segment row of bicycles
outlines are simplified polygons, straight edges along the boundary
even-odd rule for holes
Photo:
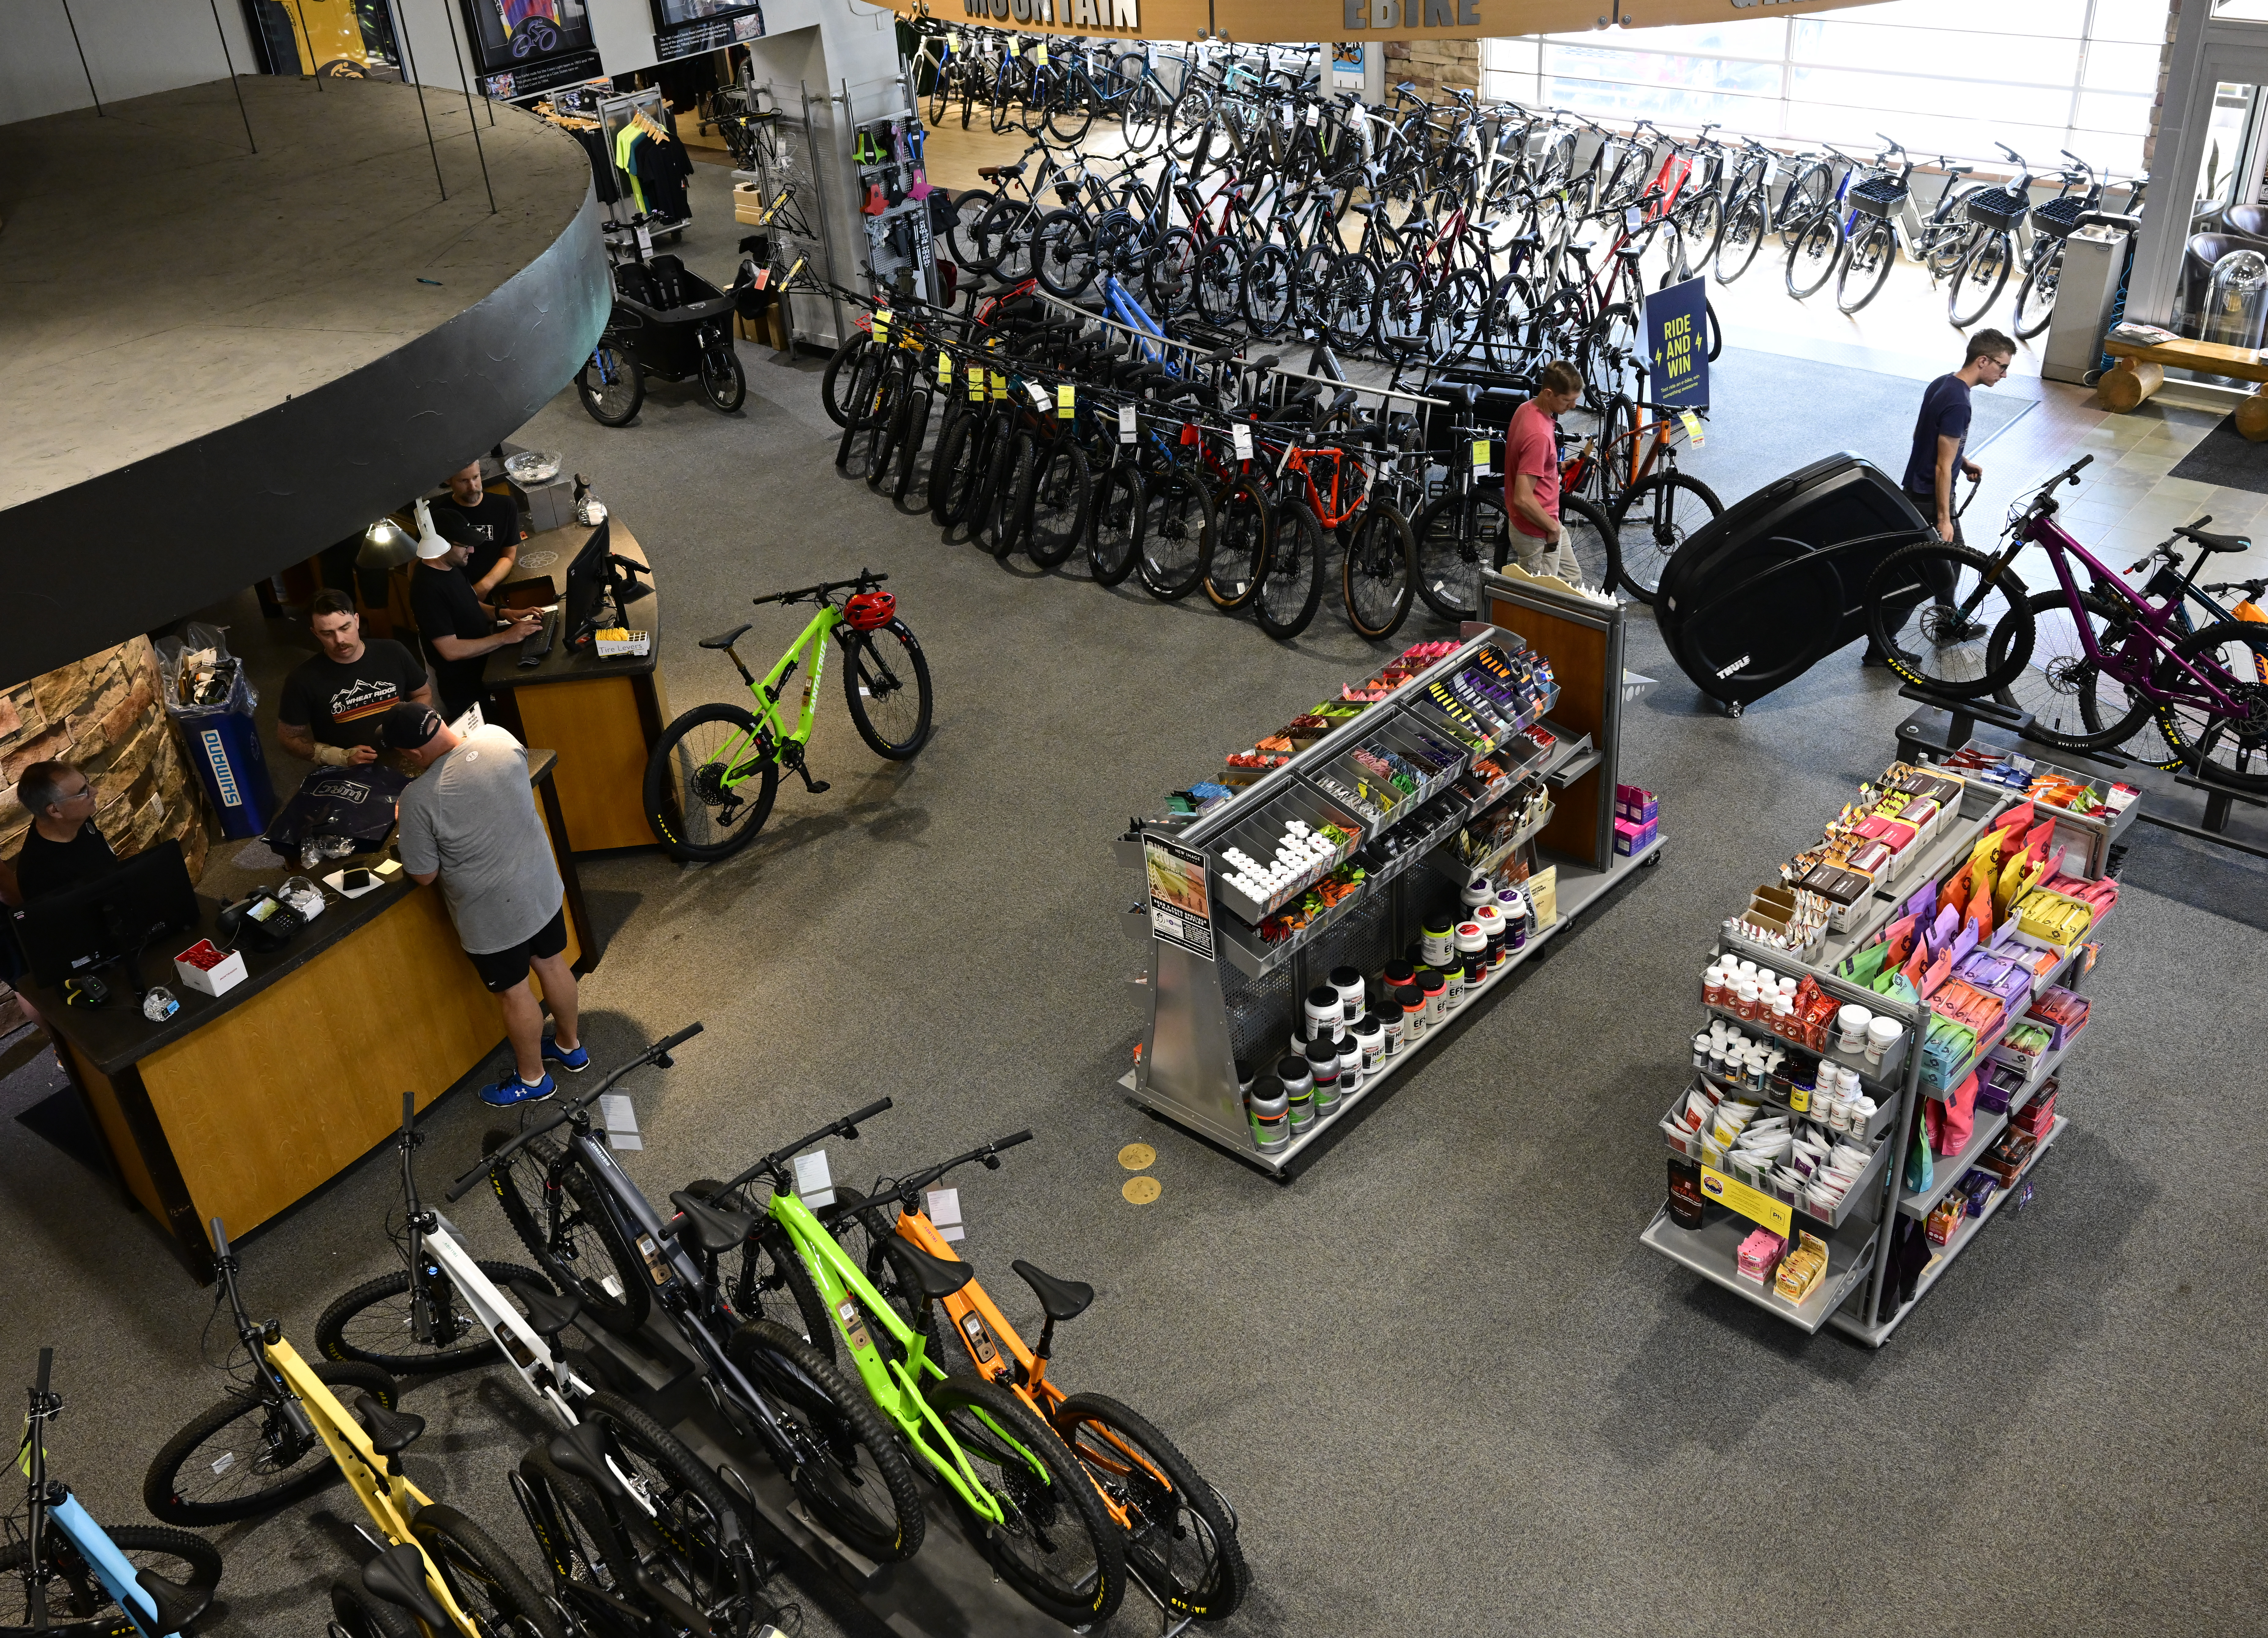
[[[1233,1509],[1158,1428],[1111,1396],[1066,1389],[1051,1366],[1057,1332],[1091,1306],[1094,1289],[1020,1259],[1010,1265],[1042,1315],[1035,1340],[1020,1333],[927,1214],[926,1191],[962,1167],[998,1169],[1024,1131],[860,1191],[837,1184],[823,1203],[797,1192],[796,1158],[881,1116],[887,1097],[755,1160],[729,1179],[698,1179],[657,1204],[624,1172],[592,1116],[599,1098],[637,1068],[668,1066],[697,1023],[641,1051],[592,1091],[515,1132],[493,1131],[445,1201],[487,1185],[534,1265],[477,1257],[467,1232],[420,1195],[414,1159],[423,1139],[406,1095],[399,1146],[404,1208],[386,1225],[401,1266],[338,1296],[317,1320],[312,1360],[248,1307],[224,1224],[211,1225],[222,1310],[233,1340],[231,1391],[166,1442],[147,1470],[144,1502],[166,1527],[101,1528],[47,1472],[46,1436],[61,1407],[42,1353],[22,1459],[32,1482],[26,1530],[0,1550],[0,1568],[21,1576],[27,1633],[153,1638],[189,1629],[211,1605],[221,1558],[193,1528],[258,1518],[346,1481],[368,1518],[369,1555],[329,1583],[331,1638],[770,1638],[795,1618],[780,1602],[755,1466],[848,1555],[885,1565],[919,1553],[939,1511],[954,1515],[1004,1583],[1041,1612],[1081,1630],[1108,1620],[1135,1582],[1174,1616],[1216,1621],[1234,1611],[1248,1586]],[[406,1385],[444,1373],[507,1365],[551,1424],[507,1476],[533,1553],[523,1561],[471,1513],[421,1490],[402,1465],[426,1424],[403,1406]],[[704,1413],[667,1427],[647,1409],[621,1352],[696,1379]],[[594,1346],[571,1351],[561,1339],[573,1327]]]

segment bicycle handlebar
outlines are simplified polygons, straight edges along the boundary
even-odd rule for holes
[[[1034,1134],[1028,1128],[1010,1136],[987,1143],[958,1156],[903,1178],[880,1180],[891,1184],[886,1191],[878,1181],[876,1192],[866,1203],[894,1198],[908,1202],[925,1187],[962,1164],[979,1160],[990,1169],[997,1169],[998,1153],[1032,1140]]]
[[[752,606],[762,606],[776,602],[790,603],[816,595],[821,596],[847,587],[866,587],[882,583],[889,578],[887,573],[876,573],[863,569],[858,577],[752,599]]]
[[[39,1352],[37,1367],[35,1392],[44,1398],[48,1392],[55,1350],[51,1347],[42,1347]]]
[[[792,1143],[762,1157],[716,1191],[716,1199],[733,1194],[762,1173],[775,1172],[791,1157],[825,1138],[839,1134],[850,1140],[856,1140],[858,1125],[894,1107],[893,1100],[886,1096],[847,1116],[839,1118]]]
[[[2076,484],[2078,473],[2093,461],[2095,456],[2090,454],[2081,457],[2069,467],[2049,479],[2038,488],[2035,497],[2035,501],[2043,498],[2054,489],[2067,483]]]
[[[564,1104],[549,1118],[519,1133],[454,1181],[445,1193],[445,1199],[453,1203],[482,1177],[491,1174],[495,1169],[531,1141],[567,1122],[634,1070],[651,1063],[664,1061],[671,1051],[703,1031],[704,1026],[697,1021],[673,1035],[661,1039],[622,1066],[593,1090]]]

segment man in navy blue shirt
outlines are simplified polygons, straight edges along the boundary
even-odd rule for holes
[[[1995,387],[2007,377],[2015,352],[2015,343],[2005,334],[1988,328],[1970,336],[1962,368],[1931,381],[1922,402],[1902,488],[1947,542],[1962,543],[1959,523],[1953,512],[1955,467],[1973,482],[1981,479],[1981,467],[1965,458],[1965,445],[1971,421],[1970,390],[1977,386]]]

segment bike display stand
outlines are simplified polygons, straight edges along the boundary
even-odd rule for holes
[[[2185,771],[2169,771],[2111,753],[2085,753],[2043,746],[2044,756],[2089,778],[2114,778],[2139,788],[2144,794],[2125,811],[2124,820],[2138,818],[2152,825],[2250,856],[2268,859],[2268,840],[2250,840],[2228,833],[2235,803],[2268,810],[2268,799]],[[1989,700],[1952,698],[1915,683],[1901,688],[1901,696],[1923,706],[1901,723],[1896,731],[1899,756],[1911,760],[1939,760],[1974,742],[1980,723],[2029,742],[2030,714]],[[2183,801],[2179,793],[2184,787],[2204,796],[2203,823],[2194,825],[2162,811],[2163,804]]]
[[[699,1366],[665,1324],[650,1320],[633,1341],[593,1324],[574,1326],[589,1346],[569,1353],[574,1367],[632,1401],[681,1441],[744,1503],[744,1510],[797,1554],[809,1576],[863,1607],[883,1628],[903,1638],[1059,1638],[1066,1628],[1031,1605],[998,1577],[951,1494],[921,1462],[913,1465],[922,1488],[928,1530],[919,1551],[904,1561],[880,1566],[843,1543],[808,1515],[764,1451],[738,1434],[715,1406],[702,1383]],[[1161,1611],[1166,1607],[1129,1567],[1130,1597],[1141,1594]],[[1164,1623],[1159,1638],[1174,1638],[1191,1624],[1186,1619]],[[1110,1625],[1121,1626],[1130,1607],[1123,1604]]]
[[[777,240],[771,260],[780,267],[790,267],[799,256],[822,275],[834,327],[833,334],[798,321],[797,298],[810,301],[809,291],[783,292],[779,299],[790,351],[801,345],[829,352],[848,331],[840,302],[831,291],[839,284],[829,217],[828,165],[840,165],[837,180],[849,173],[847,159],[840,159],[830,103],[823,96],[815,107],[806,85],[799,81],[795,90],[800,114],[791,114],[781,87],[772,83],[747,87],[752,97],[759,92],[771,100],[776,113],[755,126],[755,169],[733,171],[735,182],[755,182],[766,203],[777,200],[783,188],[808,179],[812,194],[800,215],[816,226],[815,237],[785,232],[776,224],[758,231]]]
[[[1206,904],[1214,909],[1199,936],[1176,920],[1180,938],[1167,937],[1147,913],[1150,1015],[1136,1072],[1123,1081],[1138,1103],[1281,1181],[1353,1123],[1350,1116],[1464,1029],[1525,961],[1547,958],[1554,941],[1661,853],[1660,836],[1631,857],[1614,852],[1615,799],[1625,689],[1622,662],[1626,615],[1621,605],[1559,590],[1557,583],[1489,573],[1482,588],[1490,623],[1468,623],[1459,649],[1194,822],[1142,821],[1116,845],[1120,862],[1145,871],[1147,837],[1197,857],[1278,799],[1314,797],[1309,777],[1390,725],[1433,680],[1465,666],[1484,642],[1538,651],[1550,660],[1559,690],[1533,719],[1548,718],[1561,742],[1514,775],[1540,775],[1552,797],[1546,816],[1508,850],[1525,851],[1531,872],[1557,868],[1557,915],[1469,994],[1460,1014],[1382,1065],[1304,1133],[1270,1153],[1256,1148],[1239,1086],[1240,1059],[1268,1074],[1300,1023],[1304,995],[1318,977],[1344,964],[1371,976],[1410,945],[1425,914],[1454,904],[1469,870],[1450,849],[1465,815],[1443,825],[1430,842],[1395,856],[1297,934],[1270,947],[1224,905],[1219,875],[1205,866]],[[1473,805],[1476,813],[1501,799],[1491,794]]]

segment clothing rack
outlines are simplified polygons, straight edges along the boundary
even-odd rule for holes
[[[615,159],[615,144],[624,127],[643,119],[666,134],[669,127],[659,87],[646,87],[618,96],[601,99],[599,105],[600,142],[618,203],[627,203],[630,208],[610,217],[609,225],[622,225],[637,209],[630,176],[622,170]],[[680,231],[690,223],[689,205],[687,218],[652,230],[655,235]]]

